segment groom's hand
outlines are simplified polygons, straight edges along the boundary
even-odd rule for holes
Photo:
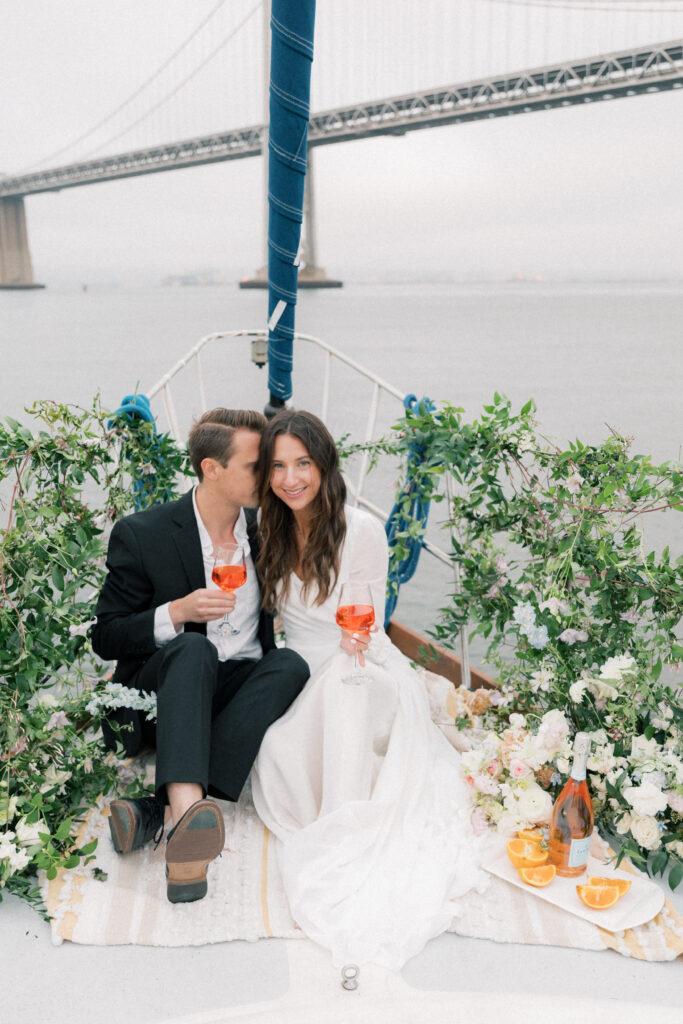
[[[184,597],[171,602],[169,606],[169,612],[173,625],[177,629],[188,622],[202,623],[220,619],[224,614],[233,612],[236,602],[236,598],[234,593],[229,594],[217,589],[210,589],[202,588],[192,592]]]

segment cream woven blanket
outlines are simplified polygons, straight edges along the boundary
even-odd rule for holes
[[[94,808],[80,827],[79,845],[98,838],[96,857],[90,864],[62,872],[51,882],[41,879],[42,890],[50,916],[53,943],[59,944],[65,940],[92,945],[135,944],[157,946],[193,946],[236,939],[255,940],[266,937],[301,937],[302,933],[291,918],[273,850],[272,838],[256,815],[247,785],[238,805],[220,801],[226,824],[226,845],[221,857],[209,866],[209,894],[204,900],[184,905],[171,905],[165,897],[164,842],[155,850],[153,844],[126,856],[117,856],[111,844],[104,801]],[[500,879],[492,878],[490,887],[483,895],[473,893],[464,901],[464,912],[449,929],[460,935],[513,943],[540,944],[596,950],[610,949],[638,959],[668,961],[683,954],[683,919],[667,901],[659,915],[646,925],[614,934],[565,912]],[[601,840],[593,853],[605,853],[608,847]]]

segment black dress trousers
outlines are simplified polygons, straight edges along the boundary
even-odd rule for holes
[[[201,633],[185,632],[157,650],[127,684],[141,690],[157,693],[157,719],[155,733],[145,728],[146,738],[156,746],[156,790],[160,799],[166,799],[165,786],[172,782],[196,782],[205,792],[234,801],[238,799],[266,731],[287,709],[301,690],[309,675],[308,664],[293,650],[273,648],[259,660],[236,659],[220,662],[214,645]]]

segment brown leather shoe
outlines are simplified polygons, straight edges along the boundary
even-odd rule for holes
[[[214,801],[203,799],[193,804],[169,833],[166,850],[167,897],[173,903],[196,901],[204,897],[207,891],[206,871],[208,864],[223,851],[225,840],[225,829],[222,813]]]

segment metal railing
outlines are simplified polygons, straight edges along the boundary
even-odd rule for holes
[[[145,393],[150,401],[158,397],[162,400],[171,435],[179,441],[181,432],[171,388],[172,383],[179,375],[193,367],[196,373],[200,408],[203,413],[208,408],[201,354],[206,347],[217,342],[233,342],[247,338],[252,344],[252,349],[267,344],[268,332],[262,329],[213,332],[203,337],[165,374]],[[296,333],[293,342],[309,344],[324,353],[324,369],[322,383],[321,420],[326,421],[329,409],[331,379],[335,361],[345,365],[371,383],[372,387],[363,441],[366,445],[373,440],[377,423],[380,397],[383,392],[403,404],[406,394],[336,348],[311,335]],[[347,478],[346,482],[354,503],[370,512],[385,523],[390,513],[365,497],[363,492],[368,473],[369,455],[366,450],[362,455],[356,485]],[[453,569],[456,591],[460,585],[458,570],[451,557],[437,546],[424,539],[423,547],[429,554]],[[463,684],[471,688],[467,631],[463,626],[460,632],[460,644]],[[450,505],[452,481],[447,481],[447,497]],[[262,359],[255,360],[256,364],[262,365]]]

